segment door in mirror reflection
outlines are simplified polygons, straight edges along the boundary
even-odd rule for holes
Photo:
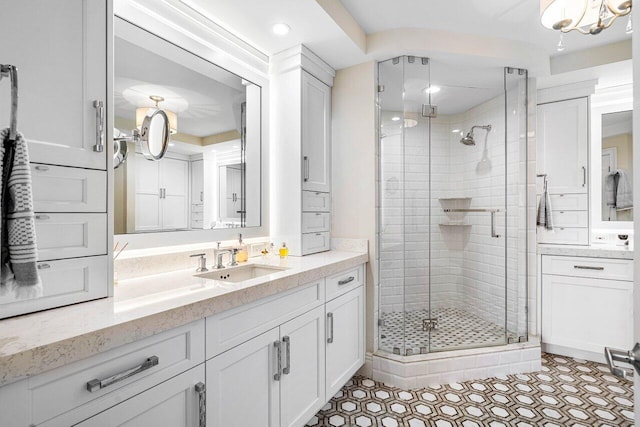
[[[632,111],[622,111],[602,115],[602,210],[602,221],[633,221],[633,193],[632,189],[633,175],[633,145],[632,122]]]

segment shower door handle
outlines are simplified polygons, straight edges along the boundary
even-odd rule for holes
[[[495,238],[499,238],[501,236],[496,233],[495,216],[496,212],[495,211],[491,211],[490,216],[491,214],[491,237]]]

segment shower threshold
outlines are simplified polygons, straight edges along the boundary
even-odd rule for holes
[[[504,327],[483,319],[479,316],[463,309],[457,308],[439,308],[431,311],[425,309],[406,312],[399,312],[383,313],[380,331],[379,349],[393,354],[407,356],[422,354],[439,351],[496,346],[519,341],[518,337],[512,333],[505,333]]]

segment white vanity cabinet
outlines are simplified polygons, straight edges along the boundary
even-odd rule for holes
[[[589,142],[589,98],[585,96],[577,98],[539,104],[537,108],[537,173],[546,175],[553,213],[553,232],[538,228],[538,243],[545,243],[589,245],[588,201],[589,183],[589,164],[588,160]],[[543,187],[544,177],[539,177],[538,181],[539,195]]]
[[[274,56],[271,72],[271,113],[272,121],[271,166],[277,173],[272,175],[272,189],[270,204],[272,211],[270,218],[271,234],[276,242],[286,242],[291,255],[298,256],[330,250],[330,220],[331,192],[331,88],[335,71],[304,46],[297,46]]]
[[[109,271],[111,250],[109,241],[107,203],[108,198],[107,177],[111,162],[108,157],[110,146],[107,142],[108,83],[111,76],[107,64],[112,15],[112,0],[49,1],[45,0],[5,1],[0,16],[0,38],[12,41],[3,44],[1,63],[17,66],[19,103],[17,130],[23,134],[28,146],[30,159],[38,253],[38,266],[43,286],[43,296],[27,301],[14,299],[12,295],[0,295],[0,318],[8,317],[108,296],[110,277]],[[10,115],[8,100],[0,103],[0,128],[7,127]],[[72,259],[78,270],[91,270],[88,275],[63,275]],[[9,79],[3,79],[0,84],[3,94],[9,94]]]
[[[542,338],[543,348],[552,353],[604,362],[604,347],[625,348],[633,339],[633,260],[549,255],[542,255]]]
[[[205,378],[205,370],[204,365],[200,365],[125,401],[76,425],[81,427],[155,426],[188,427],[205,427],[200,422],[201,411],[200,407],[204,405],[206,393],[204,386]],[[204,420],[204,407],[202,413]]]

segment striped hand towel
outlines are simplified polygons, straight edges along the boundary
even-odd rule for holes
[[[42,295],[42,287],[36,266],[37,254],[32,189],[27,144],[22,135],[18,134],[15,141],[10,140],[8,128],[0,131],[0,175],[2,179],[2,190],[0,194],[1,218],[0,236],[2,244],[0,253],[1,259],[0,290],[4,291],[13,290],[18,299],[27,298],[35,298]]]

